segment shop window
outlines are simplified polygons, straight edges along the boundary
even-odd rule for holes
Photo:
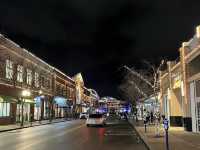
[[[50,81],[51,80],[47,79],[45,81],[45,86],[48,90],[50,87]]]
[[[10,116],[10,103],[0,103],[0,117],[6,117]]]
[[[27,70],[27,84],[30,85],[32,84],[32,70],[28,69]]]
[[[39,85],[39,75],[36,71],[35,74],[34,79],[35,77],[34,81],[35,87],[37,87],[38,89]]]
[[[7,59],[6,62],[6,78],[8,79],[12,79],[13,77],[13,62],[12,61]]]
[[[23,82],[23,66],[19,65],[17,67],[17,81],[19,82]]]
[[[199,68],[200,60],[200,56],[197,56],[196,58],[192,60],[189,64],[189,68],[188,66],[189,70],[189,75],[190,77],[198,73],[200,73],[200,66]]]
[[[51,84],[51,83],[49,79],[47,81],[47,88],[49,88],[50,90]]]
[[[196,82],[196,97],[200,97],[200,80],[199,80],[197,81]]]

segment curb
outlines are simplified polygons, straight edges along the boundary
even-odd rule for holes
[[[10,129],[0,130],[0,133],[11,131],[24,129],[27,128],[35,127],[40,126],[52,124],[64,122],[67,122],[69,120],[61,120],[63,121],[51,122],[52,123],[48,122],[50,123],[39,124],[30,126],[20,127]]]
[[[147,150],[151,150],[150,146],[146,143],[148,142],[145,142],[144,137],[142,139],[142,136],[132,123],[128,120],[129,123],[132,127],[136,133],[137,135],[140,139],[147,149]]]

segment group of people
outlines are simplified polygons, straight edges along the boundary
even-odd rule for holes
[[[164,115],[161,116],[160,112],[158,111],[157,110],[154,114],[151,110],[151,112],[145,110],[144,113],[144,122],[145,128],[147,124],[154,124],[155,126],[155,132],[156,136],[160,137],[158,136],[160,136],[161,122],[161,118],[164,123],[165,118],[166,119]]]
[[[153,124],[160,123],[161,119],[161,115],[160,115],[159,111],[156,111],[154,114],[153,111],[149,112],[149,111],[144,110],[144,124]]]

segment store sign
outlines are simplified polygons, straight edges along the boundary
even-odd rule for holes
[[[54,98],[55,103],[60,107],[67,107],[67,99],[66,98],[57,96],[57,97]]]
[[[173,89],[176,89],[181,87],[181,80],[176,80],[173,85]]]
[[[181,77],[179,73],[175,73],[177,74],[173,74],[173,89],[181,88]]]

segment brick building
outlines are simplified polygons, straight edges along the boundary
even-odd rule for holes
[[[1,35],[0,36],[0,100],[0,124],[8,124],[18,122],[20,122],[23,118],[25,122],[31,120],[31,116],[35,119],[39,119],[39,117],[37,118],[36,114],[39,113],[41,118],[41,114],[44,114],[44,110],[36,109],[35,97],[39,101],[47,101],[52,98],[53,94],[53,85],[52,87],[53,79],[53,68],[49,65],[34,55],[8,39]],[[26,97],[22,97],[22,90],[30,90],[30,96]],[[41,98],[41,92],[42,91],[43,95]],[[22,113],[22,106],[23,108],[23,116]],[[35,109],[35,114],[33,113]]]
[[[77,114],[83,111],[82,107],[85,107],[85,103],[89,107],[93,99],[90,90],[85,87],[81,74],[77,74],[73,79],[68,76],[64,73],[52,66],[48,64],[30,52],[0,34],[0,125],[4,124],[13,124],[19,122],[19,123],[23,122],[24,123],[32,121],[39,120],[58,118],[66,117],[72,114],[74,110]],[[26,92],[26,95],[22,94]]]

